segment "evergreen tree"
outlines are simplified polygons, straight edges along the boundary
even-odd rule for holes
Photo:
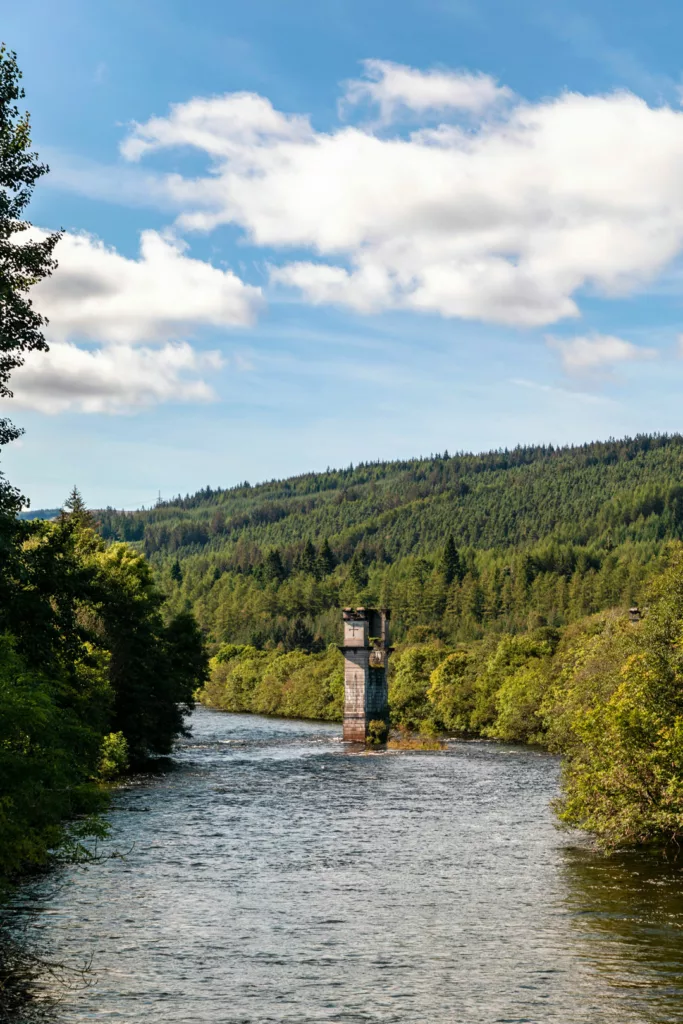
[[[183,575],[180,563],[177,557],[171,567],[170,573],[171,577],[176,583],[181,584],[183,579]]]
[[[369,578],[365,564],[358,550],[356,550],[349,565],[349,576],[352,581],[358,590],[362,590],[367,586]]]
[[[280,583],[286,578],[287,573],[282,561],[281,555],[279,549],[275,548],[270,550],[266,556],[263,567],[263,579],[266,583],[273,582]]]
[[[331,574],[334,570],[337,563],[327,538],[325,538],[321,547],[318,558],[320,576],[324,577]]]
[[[302,650],[309,653],[312,649],[314,644],[314,636],[312,632],[301,617],[297,617],[291,627],[287,632],[285,640],[285,647],[289,650]]]
[[[97,521],[92,513],[87,507],[78,488],[75,484],[64,504],[64,508],[61,515],[61,519],[68,519],[73,521],[78,527],[94,529],[97,525]]]
[[[304,573],[316,577],[318,574],[318,561],[315,547],[309,538],[304,547],[299,563],[300,570]]]
[[[441,570],[445,578],[446,583],[449,585],[456,579],[460,581],[464,575],[462,563],[452,535],[450,533],[445,545],[441,561]]]

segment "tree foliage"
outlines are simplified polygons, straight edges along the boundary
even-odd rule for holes
[[[323,652],[311,654],[298,650],[288,652],[259,650],[249,645],[223,645],[212,660],[210,681],[201,694],[202,701],[209,706],[236,712],[247,712],[334,721],[341,720],[344,696],[343,665],[338,649],[332,646]]]
[[[0,49],[0,397],[10,397],[9,380],[12,371],[22,365],[26,352],[47,349],[42,330],[46,321],[34,308],[27,293],[31,286],[50,274],[55,266],[53,251],[60,236],[58,232],[42,237],[30,231],[31,224],[22,218],[37,180],[49,170],[31,149],[30,124],[29,114],[20,112],[19,102],[24,96],[16,56],[3,45]]]
[[[683,538],[683,436],[634,438],[567,448],[537,447],[477,455],[436,456],[405,462],[371,464],[227,490],[208,489],[137,513],[98,512],[103,538],[131,542],[146,554],[165,587],[177,562],[184,578],[168,594],[174,610],[189,604],[213,642],[280,643],[296,617],[306,616],[313,632],[329,643],[338,639],[338,606],[355,601],[391,606],[395,638],[404,640],[425,629],[446,643],[467,642],[492,634],[523,632],[542,621],[558,628],[606,608],[639,602],[650,577],[658,572],[666,542]]]
[[[642,624],[634,629],[607,630],[587,638],[575,655],[575,662],[545,708],[547,716],[564,719],[567,755],[564,768],[564,792],[558,808],[563,821],[592,831],[606,848],[627,845],[680,845],[683,830],[683,553],[679,547],[672,552],[671,564],[654,585],[649,613]]]
[[[103,822],[92,815],[103,805],[100,781],[154,754],[167,754],[192,707],[194,691],[208,680],[203,637],[192,615],[183,608],[169,613],[144,556],[122,543],[107,546],[94,529],[97,521],[74,486],[56,523],[17,518],[25,499],[0,475],[0,878],[43,864],[66,849],[77,850],[85,834],[102,835]],[[33,307],[27,292],[54,269],[52,254],[59,235],[38,236],[22,217],[37,180],[48,170],[31,150],[29,117],[17,105],[23,97],[15,54],[0,46],[0,397],[10,397],[9,378],[28,352],[47,349],[42,333],[46,321]],[[0,446],[16,437],[18,431],[7,420],[0,421]]]
[[[14,539],[0,573],[0,839],[0,877],[45,862],[70,834],[67,822],[102,808],[98,778],[111,777],[116,765],[138,765],[151,755],[168,753],[193,705],[194,691],[207,680],[207,663],[202,636],[189,612],[163,618],[164,599],[155,586],[145,557],[120,544],[109,547],[74,514],[54,523],[17,521]]]

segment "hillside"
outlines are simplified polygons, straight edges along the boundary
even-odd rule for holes
[[[132,541],[147,554],[175,603],[190,602],[213,641],[286,642],[294,619],[302,619],[299,628],[329,640],[336,635],[336,607],[349,600],[380,601],[392,605],[398,635],[420,628],[453,638],[471,638],[489,630],[525,629],[531,615],[557,625],[608,606],[636,600],[666,541],[683,536],[683,435],[628,438],[564,448],[528,447],[476,455],[441,455],[407,461],[369,464],[224,490],[210,488],[139,512],[121,513],[108,508],[99,514],[104,538]],[[454,539],[444,558],[447,538]]]
[[[30,509],[19,513],[17,517],[21,520],[25,520],[30,521],[39,519],[44,520],[50,520],[55,518],[61,513],[61,508],[55,509],[40,509],[34,510]]]

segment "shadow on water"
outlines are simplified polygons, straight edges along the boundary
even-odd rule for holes
[[[670,859],[650,853],[619,854],[603,857],[587,850],[567,848],[564,852],[562,872],[566,887],[565,908],[569,913],[577,952],[587,969],[609,987],[614,1001],[623,1000],[625,1018],[660,1024],[683,1021],[683,855]]]
[[[40,958],[32,950],[30,945],[0,930],[0,1024],[50,1024],[57,1021],[55,1001],[45,999],[41,993],[41,984],[46,970]]]
[[[70,994],[84,989],[90,984],[91,958],[70,965],[54,958],[40,933],[44,927],[43,915],[45,895],[37,902],[24,894],[19,898],[9,898],[0,904],[0,1024],[59,1024],[61,999],[55,993]]]

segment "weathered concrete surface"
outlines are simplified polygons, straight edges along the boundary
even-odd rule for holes
[[[362,743],[366,742],[368,723],[374,720],[380,720],[388,723],[388,697],[387,674],[389,652],[388,611],[377,612],[373,609],[344,609],[344,644],[341,648],[345,661],[345,697],[343,727],[343,741]]]

